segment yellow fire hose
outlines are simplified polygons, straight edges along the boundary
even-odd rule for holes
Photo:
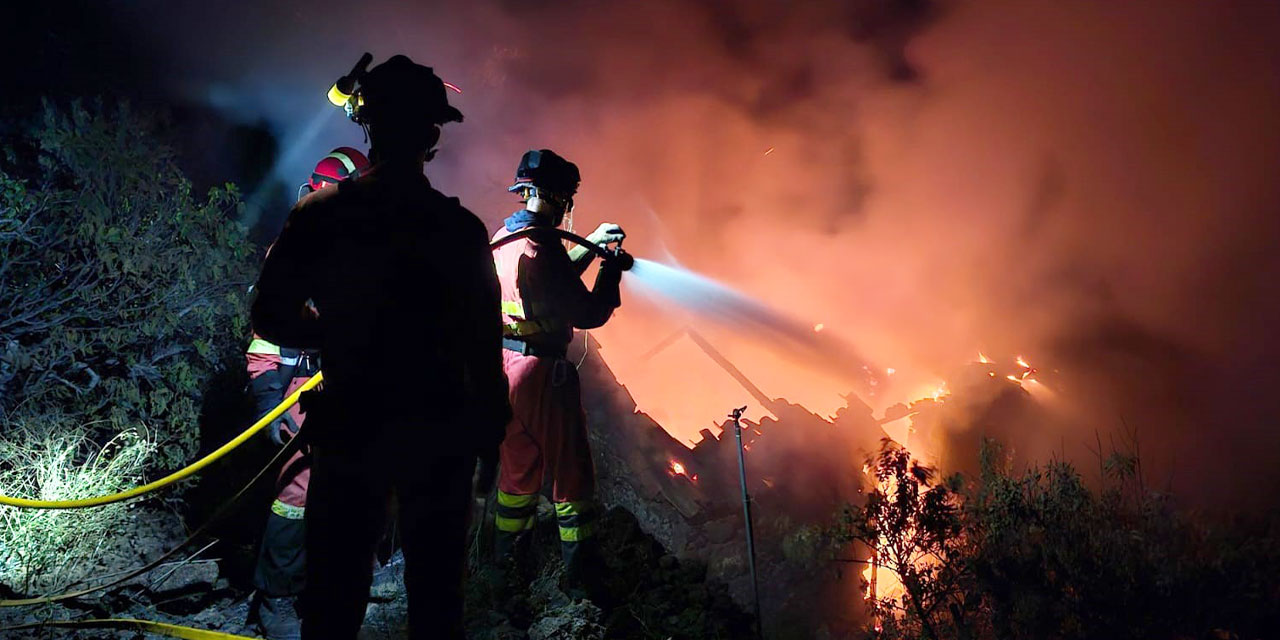
[[[23,508],[46,509],[72,509],[98,506],[123,501],[143,495],[182,480],[200,471],[242,444],[281,416],[298,401],[302,393],[311,389],[323,381],[322,371],[316,374],[282,402],[243,432],[216,450],[190,465],[163,478],[122,492],[90,498],[70,500],[38,500],[5,496],[0,495],[0,505],[5,505]]]
[[[253,640],[254,636],[244,636],[221,632],[206,630],[159,622],[133,619],[87,619],[81,620],[52,621],[31,623],[4,628],[8,631],[54,627],[61,628],[84,629],[92,628],[126,630],[151,633],[176,638],[195,640]]]

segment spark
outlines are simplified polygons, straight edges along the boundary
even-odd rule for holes
[[[770,147],[764,152],[764,156],[767,156],[774,152],[775,148],[776,147]]]
[[[1033,368],[1026,362],[1022,356],[1018,356],[1016,359],[1016,363],[1021,367],[1025,369],[1029,369]]]
[[[980,351],[978,354],[978,362],[984,364],[991,364],[994,362]]]
[[[813,330],[816,332],[821,332],[825,327],[826,326],[822,323],[817,323],[819,324],[815,324]]]
[[[894,368],[887,368],[886,370],[886,374],[890,376],[894,375],[896,373],[896,369]]]
[[[462,90],[457,86],[449,82],[443,82],[444,86],[449,89],[461,95]]]

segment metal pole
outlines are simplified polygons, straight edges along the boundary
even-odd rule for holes
[[[757,638],[763,639],[763,625],[758,584],[750,498],[748,491],[744,451],[741,433],[742,429],[740,421],[746,406],[733,410],[729,416],[733,421],[734,429],[736,438],[741,487],[744,510],[745,526],[749,565],[754,599],[755,614],[757,622]]]

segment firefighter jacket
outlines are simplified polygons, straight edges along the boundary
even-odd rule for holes
[[[365,175],[310,194],[296,204],[262,270],[252,311],[253,328],[264,338],[286,347],[318,348],[324,356],[325,405],[343,407],[344,421],[367,437],[371,429],[405,420],[434,423],[427,436],[444,452],[469,443],[482,448],[496,444],[510,415],[507,385],[502,369],[499,288],[483,224],[454,198],[448,198],[431,187],[417,162],[383,163],[374,166]],[[314,301],[316,314],[304,312],[306,300]],[[445,425],[472,424],[471,430]]]
[[[572,330],[596,328],[604,324],[620,304],[619,285],[622,272],[606,263],[601,266],[593,288],[588,290],[559,238],[550,234],[543,236],[535,235],[503,245],[492,253],[502,292],[502,314],[505,337],[562,351],[572,339]],[[531,216],[517,213],[493,236],[496,240],[529,226],[538,227],[538,221],[526,222]]]

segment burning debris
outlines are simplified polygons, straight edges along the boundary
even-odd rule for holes
[[[687,337],[770,414],[756,420],[742,419],[740,434],[748,466],[747,483],[759,529],[761,593],[765,620],[820,603],[838,602],[851,585],[834,577],[816,579],[813,572],[784,559],[783,548],[806,527],[824,526],[843,504],[860,504],[873,489],[889,490],[866,464],[888,438],[909,449],[913,456],[951,470],[977,471],[970,447],[960,445],[980,434],[1008,440],[1011,451],[1028,450],[1025,426],[1042,419],[1044,414],[1024,386],[1038,383],[1039,371],[1024,357],[992,358],[980,352],[976,361],[920,392],[917,398],[888,407],[879,419],[855,392],[844,395],[845,406],[827,418],[782,398],[771,398],[696,330],[687,329],[661,342],[651,354]],[[588,338],[582,371],[604,502],[623,505],[677,556],[706,561],[712,578],[726,580],[740,605],[751,601],[735,440],[732,419],[719,423],[719,435],[708,427],[690,451],[637,407],[600,357],[598,344]],[[874,560],[874,549],[865,549],[861,560],[870,563],[859,573],[862,597],[891,598],[902,589],[894,572]]]

